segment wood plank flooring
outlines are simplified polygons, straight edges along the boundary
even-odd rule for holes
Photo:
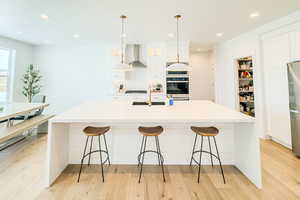
[[[13,199],[32,200],[30,199],[43,200],[65,200],[74,199],[94,200],[98,199],[113,200],[154,200],[158,199],[175,200],[203,199],[204,200],[257,200],[300,200],[300,160],[292,155],[291,151],[280,145],[271,141],[266,140],[262,140],[261,143],[263,178],[263,189],[259,190],[249,181],[243,176],[239,170],[232,166],[224,166],[225,173],[227,184],[223,184],[221,175],[218,167],[204,166],[202,171],[200,184],[197,183],[197,167],[192,168],[188,166],[166,166],[166,178],[167,182],[163,183],[160,168],[156,166],[145,166],[144,175],[141,180],[141,184],[138,184],[138,170],[136,166],[122,165],[113,165],[109,167],[105,167],[105,183],[102,183],[100,177],[100,167],[96,165],[85,167],[79,184],[76,182],[79,168],[79,165],[70,165],[57,180],[51,188],[44,189],[45,179],[46,155],[46,135],[39,135],[41,136],[31,137],[10,148],[0,152],[0,199],[8,200]]]

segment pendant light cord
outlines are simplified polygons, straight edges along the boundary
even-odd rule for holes
[[[122,30],[121,37],[121,62],[123,65],[124,61],[124,36],[125,38],[124,31],[124,21],[127,17],[124,15],[121,16],[122,23],[121,30]]]
[[[180,15],[176,15],[175,17],[177,21],[177,63],[179,63],[179,18],[181,18],[181,16]]]

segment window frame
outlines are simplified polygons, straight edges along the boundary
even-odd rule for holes
[[[8,48],[2,47],[0,47],[0,50],[8,51],[9,53],[8,63],[7,78],[7,86],[6,90],[7,92],[6,99],[3,101],[0,100],[0,103],[7,103],[12,102],[13,98],[14,79],[15,67],[15,60],[16,50]]]

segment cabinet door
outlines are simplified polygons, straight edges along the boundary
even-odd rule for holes
[[[290,39],[289,34],[285,34],[263,40],[263,62],[266,93],[265,92],[267,110],[268,122],[268,131],[271,136],[276,140],[281,143],[290,146],[291,144],[291,131],[290,126],[289,103],[288,85],[287,70],[287,64],[290,60]]]

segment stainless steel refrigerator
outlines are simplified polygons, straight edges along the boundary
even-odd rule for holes
[[[295,62],[288,63],[288,72],[289,92],[289,98],[290,118],[291,127],[292,141],[292,150],[295,155],[299,157],[300,157],[300,61],[293,61]]]

